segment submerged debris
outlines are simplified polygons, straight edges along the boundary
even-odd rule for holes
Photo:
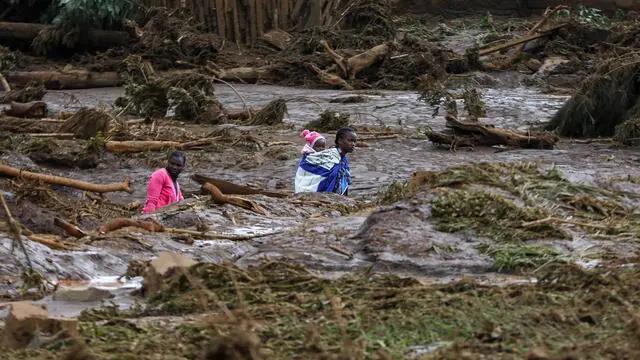
[[[32,82],[28,82],[24,88],[20,89],[14,89],[10,91],[3,94],[0,98],[0,104],[7,104],[13,102],[25,103],[33,101],[40,101],[44,96],[47,92],[45,87],[42,83]]]
[[[640,97],[640,53],[634,51],[619,58],[608,60],[601,64],[593,75],[589,77],[578,91],[565,104],[546,127],[546,129],[555,131],[562,136],[573,137],[609,137],[614,135],[619,141],[628,143],[635,138],[635,128],[634,124],[640,115],[640,105],[637,101]]]
[[[311,129],[319,131],[331,131],[338,130],[343,127],[349,126],[349,122],[350,116],[348,113],[340,113],[336,111],[330,110],[326,110],[321,113],[319,118],[308,123],[305,127]]]
[[[130,56],[125,61],[128,70],[126,76],[125,97],[117,100],[116,105],[125,108],[132,106],[135,112],[141,116],[161,118],[166,116],[167,111],[171,108],[175,108],[175,118],[186,121],[200,121],[201,116],[209,111],[209,106],[216,103],[213,82],[209,76],[193,71],[174,73],[168,73],[164,75],[157,75],[149,63],[145,62],[138,56]]]
[[[99,135],[106,136],[108,133],[111,121],[111,116],[103,111],[86,108],[82,108],[75,114],[65,121],[60,128],[59,131],[65,133],[73,133],[75,138],[82,139],[90,139]]]

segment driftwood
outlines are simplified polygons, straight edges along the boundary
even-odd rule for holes
[[[124,182],[108,184],[94,184],[77,180],[56,176],[48,175],[26,171],[14,168],[0,163],[0,174],[12,177],[21,177],[26,179],[40,181],[45,183],[71,187],[81,190],[100,193],[123,191],[131,193],[132,191],[130,187],[129,179],[125,179]]]
[[[233,196],[225,195],[214,185],[210,183],[206,183],[202,185],[202,188],[211,194],[212,199],[214,203],[221,205],[225,204],[229,204],[244,208],[245,209],[253,211],[260,214],[265,215],[265,213],[263,209],[253,201]]]
[[[361,71],[377,62],[387,55],[391,49],[388,43],[386,43],[375,46],[359,54],[346,59],[332,50],[324,39],[319,42],[324,46],[325,50],[333,59],[342,71],[343,75],[349,78],[349,80],[354,80],[356,75]]]
[[[272,191],[244,186],[232,183],[227,181],[201,175],[194,174],[191,179],[202,185],[209,183],[216,186],[223,194],[232,195],[256,195],[258,194],[278,198],[287,198],[292,193],[286,192]]]
[[[510,48],[536,39],[550,35],[555,31],[563,27],[567,26],[567,24],[561,24],[551,28],[546,31],[541,33],[528,35],[521,38],[517,39],[504,43],[495,46],[487,49],[480,50],[478,53],[479,56],[483,56],[487,55]]]
[[[7,72],[5,75],[6,79],[11,83],[18,86],[24,86],[28,83],[34,81],[39,83],[43,83],[46,88],[51,90],[66,89],[80,89],[106,87],[114,87],[122,85],[123,80],[118,72],[91,72],[85,69],[74,69],[63,71],[44,71],[22,72]]]
[[[222,69],[212,62],[208,62],[205,68],[218,79],[234,82],[239,81],[243,83],[254,83],[269,73],[269,69],[266,67],[255,68],[253,67],[242,67],[227,69]]]
[[[151,151],[161,151],[170,149],[183,150],[194,149],[203,147],[213,144],[221,138],[219,137],[215,137],[211,138],[206,138],[188,142],[180,143],[182,142],[168,141],[106,141],[105,146],[107,151],[117,153],[131,153]]]
[[[7,92],[11,91],[11,88],[5,77],[0,73],[0,85],[1,89],[5,92]]]
[[[81,40],[77,47],[89,48],[99,50],[125,45],[129,42],[130,38],[128,32],[118,31],[112,31],[92,29],[82,33]],[[52,25],[48,25],[32,23],[0,22],[0,42],[4,41],[16,41],[30,42],[34,40],[41,31],[56,28]]]
[[[317,73],[318,77],[319,77],[321,82],[334,86],[339,86],[347,90],[351,90],[354,88],[344,80],[344,79],[337,75],[321,69],[316,66],[315,64],[311,63],[305,63],[310,69]]]
[[[447,134],[432,132],[427,135],[432,142],[440,144],[447,144],[452,146],[453,148],[461,146],[485,146],[504,145],[525,148],[552,149],[559,139],[557,136],[550,133],[532,133],[520,131],[502,129],[477,122],[463,122],[459,121],[452,115],[445,116],[447,128],[453,130],[453,134]]]
[[[565,5],[559,5],[552,9],[547,8],[545,11],[541,19],[527,32],[526,36],[534,35],[548,20],[550,17],[552,15],[558,11],[564,9],[569,9],[569,7]],[[512,63],[519,59],[523,49],[526,43],[521,43],[515,50],[508,63]]]
[[[59,236],[51,234],[32,234],[26,237],[32,241],[37,242],[50,248],[54,250],[72,250],[75,248],[74,244],[66,242],[64,239]]]
[[[25,135],[36,138],[52,138],[60,140],[71,140],[75,138],[75,134],[71,133],[30,133]]]
[[[54,218],[54,225],[59,227],[63,229],[68,234],[72,236],[77,238],[81,238],[87,236],[87,233],[83,230],[79,228],[79,227],[59,218]]]
[[[9,108],[5,108],[5,114],[9,116],[19,117],[24,118],[40,118],[46,116],[47,107],[46,103],[41,101],[32,101],[34,102],[23,103],[15,102],[11,102]]]
[[[135,227],[140,228],[146,230],[150,232],[164,232],[165,228],[164,226],[155,221],[137,220],[130,219],[126,218],[118,218],[118,219],[103,225],[96,230],[102,234],[114,231],[122,228],[129,227]]]
[[[58,131],[60,124],[47,121],[43,121],[34,119],[29,119],[7,116],[0,116],[0,131],[9,132],[13,134],[30,133],[54,133]]]

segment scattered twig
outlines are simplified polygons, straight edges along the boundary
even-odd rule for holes
[[[330,245],[329,244],[328,248],[343,255],[347,256],[350,261],[352,259],[354,255],[346,250],[343,249],[336,246]]]
[[[523,223],[521,227],[533,227],[550,223],[561,223],[579,226],[584,227],[588,227],[592,228],[606,231],[611,229],[611,227],[580,222],[552,217],[542,219]]]
[[[247,103],[243,96],[238,92],[236,88],[229,83],[221,79],[214,77],[213,80],[224,84],[231,88],[234,93],[238,96],[243,103],[243,109],[247,109],[248,107]]]
[[[6,221],[12,233],[13,238],[12,247],[12,254],[15,247],[16,242],[23,252],[27,261],[28,267],[31,272],[33,270],[30,258],[27,252],[21,237],[22,233],[21,226],[19,222],[14,219],[9,209],[5,199],[4,194],[0,191],[0,201],[4,210],[5,214],[7,218]]]

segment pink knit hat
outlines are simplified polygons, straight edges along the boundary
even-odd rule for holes
[[[314,131],[311,131],[304,129],[300,135],[305,138],[305,139],[310,146],[313,147],[317,141],[321,139],[326,139],[322,135]]]

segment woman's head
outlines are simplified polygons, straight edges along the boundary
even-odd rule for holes
[[[172,178],[176,179],[181,172],[183,171],[186,164],[186,158],[183,152],[178,151],[174,151],[169,155],[168,162],[166,169]]]
[[[320,134],[314,131],[303,130],[300,136],[304,137],[308,144],[316,151],[320,151],[325,150],[326,146],[326,139]]]
[[[349,127],[344,127],[337,131],[335,141],[336,146],[341,149],[343,153],[349,153],[354,151],[356,146],[357,136],[354,129]]]

